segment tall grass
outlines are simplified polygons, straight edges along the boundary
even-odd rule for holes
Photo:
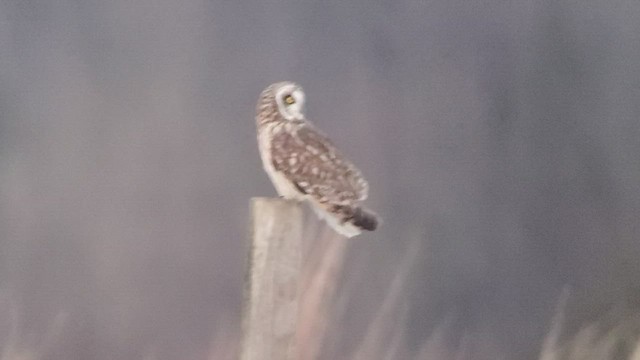
[[[332,356],[331,360],[471,360],[478,358],[486,358],[511,360],[500,346],[500,339],[487,339],[485,335],[468,332],[455,345],[451,346],[449,321],[445,320],[430,333],[417,351],[409,348],[405,326],[408,314],[406,285],[410,274],[418,258],[420,243],[416,242],[407,250],[404,261],[400,263],[388,286],[388,292],[371,318],[360,342],[337,357]],[[345,310],[345,305],[352,293],[337,294],[338,286],[349,245],[348,241],[335,235],[331,230],[309,219],[310,226],[306,229],[305,258],[302,277],[301,302],[297,332],[298,360],[330,359],[322,349],[335,347],[331,339],[340,338],[340,333],[327,336],[328,332],[343,329],[336,324]],[[640,314],[617,318],[611,326],[612,319],[605,317],[592,323],[586,324],[574,333],[567,333],[565,326],[566,308],[571,293],[566,289],[558,301],[557,309],[551,318],[547,335],[539,344],[539,360],[640,360]],[[58,343],[64,339],[67,314],[61,313],[53,319],[39,341],[22,330],[20,307],[8,300],[0,309],[6,315],[8,327],[2,332],[3,340],[0,360],[33,360],[48,359]],[[237,326],[226,324],[219,327],[213,336],[207,358],[213,360],[233,360],[237,358],[240,335]],[[150,360],[161,357],[151,349],[144,358]]]

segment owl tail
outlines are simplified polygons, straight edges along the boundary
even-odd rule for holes
[[[337,232],[347,237],[352,237],[360,234],[363,230],[372,231],[379,227],[381,222],[379,217],[375,213],[370,210],[360,206],[331,205],[323,204],[325,206],[312,206],[320,218],[324,219],[330,227],[331,227]]]
[[[353,207],[351,218],[347,220],[351,222],[355,226],[361,229],[369,231],[375,231],[379,224],[379,217],[374,213],[368,209],[361,207]]]

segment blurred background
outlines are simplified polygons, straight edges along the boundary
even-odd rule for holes
[[[348,241],[335,236],[309,215],[307,221],[304,303],[300,321],[307,359],[627,359],[637,355],[640,303],[640,6],[637,0],[535,1],[272,1],[154,0],[128,1],[0,0],[0,359],[235,359],[240,333],[241,303],[251,197],[276,195],[259,161],[255,136],[254,107],[261,90],[274,81],[294,80],[307,92],[307,114],[363,171],[372,185],[369,205],[385,218],[383,228]]]

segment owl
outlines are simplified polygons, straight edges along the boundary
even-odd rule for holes
[[[264,168],[279,195],[287,199],[308,202],[319,217],[338,233],[348,237],[356,236],[364,230],[371,231],[376,229],[380,221],[377,215],[360,204],[368,197],[368,184],[358,169],[346,158],[342,155],[329,139],[306,119],[304,113],[305,94],[300,86],[292,82],[279,82],[268,86],[261,94],[258,101],[256,118],[259,150]]]

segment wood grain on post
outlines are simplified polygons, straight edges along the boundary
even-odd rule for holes
[[[282,199],[262,198],[253,198],[251,202],[252,222],[252,232],[245,286],[243,325],[243,341],[240,360],[294,360],[294,339],[298,310],[298,285],[300,273],[301,253],[301,240],[303,224],[303,214],[299,203]]]

